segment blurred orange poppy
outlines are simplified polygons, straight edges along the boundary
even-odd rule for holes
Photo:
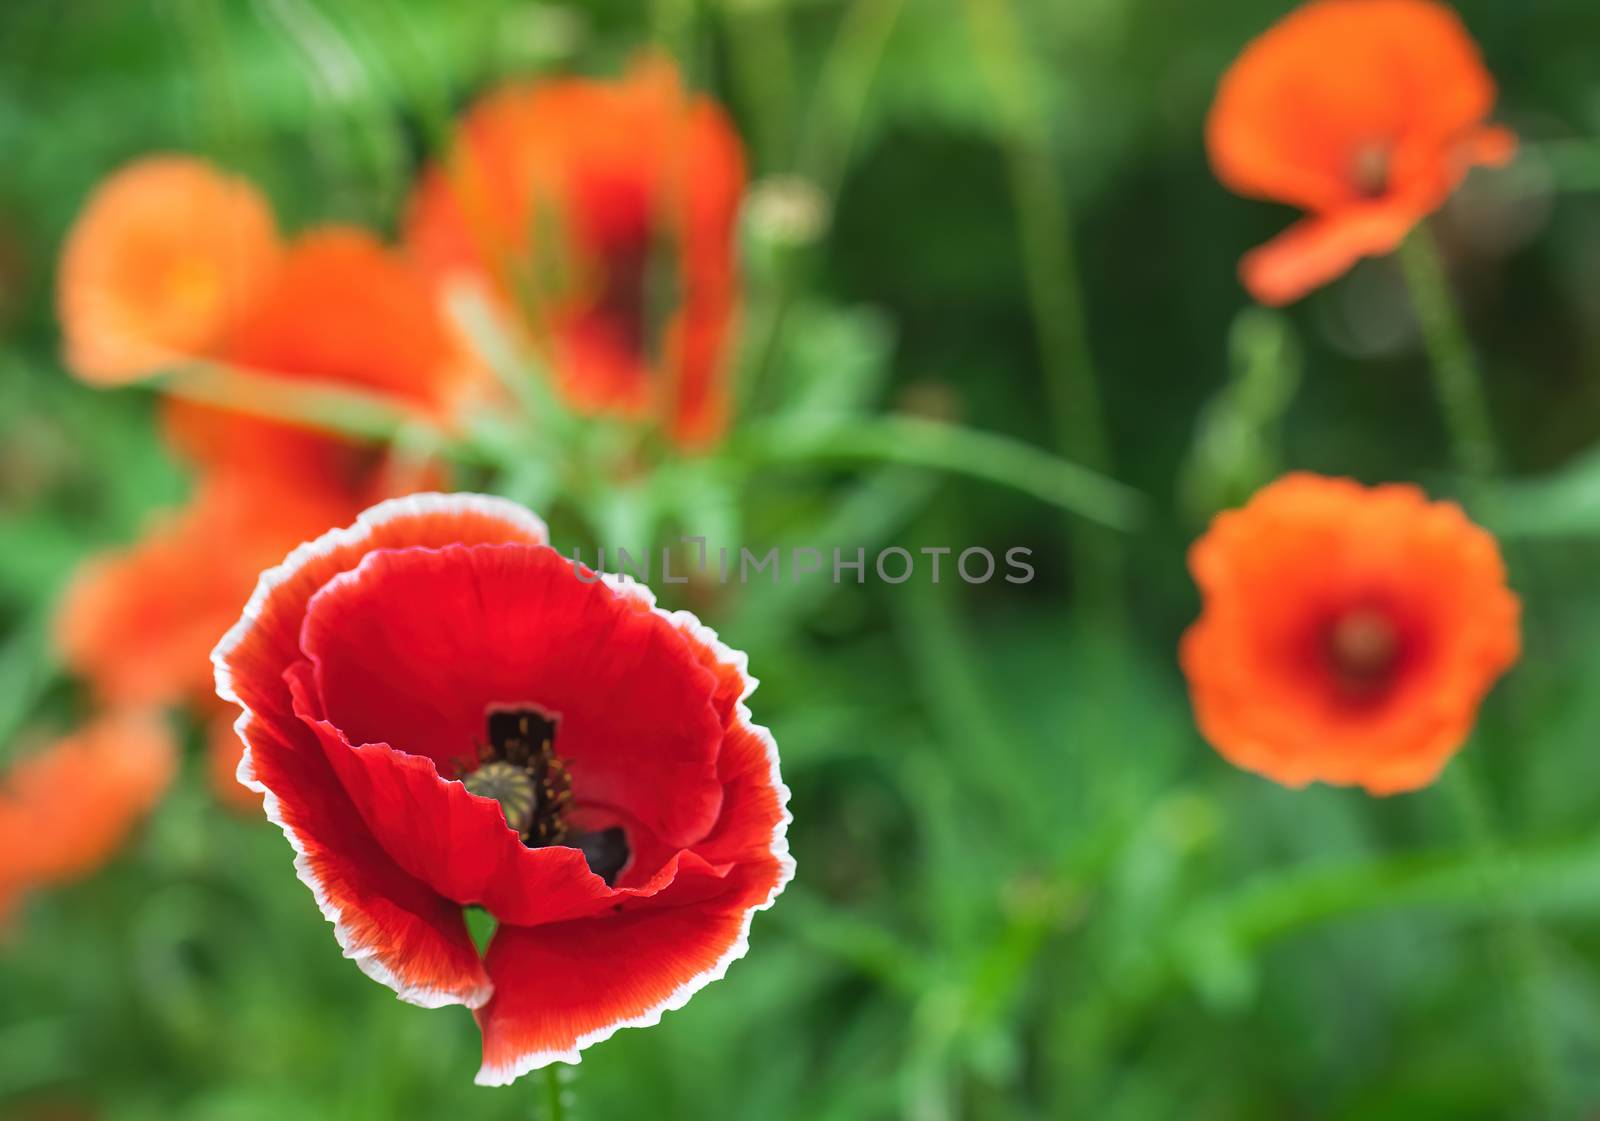
[[[387,496],[397,485],[379,470],[383,460],[370,446],[317,429],[252,414],[253,396],[272,391],[292,399],[297,385],[361,391],[399,411],[447,425],[482,382],[421,272],[361,229],[330,226],[302,235],[291,244],[274,279],[230,327],[215,354],[222,368],[237,374],[223,382],[227,404],[211,405],[175,398],[166,405],[166,435],[179,450],[204,469],[232,468],[279,476],[295,474],[311,485],[334,486],[358,495],[362,506]],[[433,485],[436,475],[415,479],[414,486]]]
[[[142,158],[113,174],[95,190],[66,240],[58,275],[58,302],[66,365],[83,380],[105,384],[128,381],[208,352],[234,318],[274,274],[280,252],[276,226],[269,204],[247,181],[224,173],[200,159],[173,155]]]
[[[158,801],[173,776],[176,754],[170,733],[156,718],[143,714],[121,713],[107,716],[44,749],[21,759],[0,775],[0,920],[25,891],[79,879],[101,867],[119,848],[130,831]]]
[[[210,699],[212,675],[208,653],[248,599],[259,574],[294,546],[348,520],[360,508],[356,501],[326,490],[303,490],[239,472],[223,472],[204,477],[188,506],[160,518],[137,544],[93,558],[81,567],[70,584],[57,617],[57,639],[68,667],[88,681],[100,702],[112,705],[155,705]]]
[[[708,98],[686,95],[673,64],[653,57],[635,65],[623,81],[561,80],[501,88],[469,109],[446,163],[427,170],[411,200],[405,238],[419,261],[442,283],[476,282],[520,321],[549,363],[564,398],[579,412],[655,419],[682,445],[701,446],[718,438],[727,422],[726,365],[736,307],[735,226],[745,179],[742,144],[723,110]]]
[[[1505,164],[1514,152],[1516,138],[1506,129],[1484,124],[1495,100],[1495,86],[1464,26],[1449,8],[1432,0],[1312,0],[1250,44],[1223,77],[1206,126],[1211,165],[1224,184],[1239,194],[1282,202],[1305,210],[1309,216],[1273,241],[1243,257],[1240,276],[1251,293],[1265,304],[1286,304],[1342,274],[1361,257],[1391,253],[1419,221],[1440,206],[1472,166]]]
[[[183,509],[166,516],[135,546],[90,560],[73,580],[58,618],[58,640],[67,661],[108,704],[196,704],[203,720],[215,711],[207,654],[250,594],[258,574],[288,551],[385,496],[440,484],[438,469],[428,462],[405,469],[376,444],[261,415],[264,403],[298,408],[297,389],[308,384],[364,392],[395,409],[440,424],[448,423],[473,388],[475,374],[423,274],[361,229],[332,227],[302,235],[280,251],[268,209],[247,186],[192,160],[168,158],[137,163],[101,188],[70,238],[63,274],[62,316],[72,355],[118,353],[127,361],[79,367],[78,371],[147,372],[182,360],[211,363],[216,404],[171,397],[165,404],[166,435],[202,471],[195,495]],[[210,277],[209,268],[229,284],[187,307],[196,314],[179,323],[177,295],[166,319],[133,314],[170,288],[166,273]],[[241,749],[230,731],[207,726],[217,776]],[[126,290],[103,291],[78,281],[109,274]],[[162,330],[139,334],[138,362],[123,341],[158,318]],[[241,256],[235,226],[254,232],[251,255]],[[230,779],[218,786],[232,799],[246,792]]]
[[[1349,480],[1294,473],[1260,491],[1242,510],[1221,514],[1190,552],[1190,567],[1203,596],[1203,613],[1181,642],[1181,657],[1200,729],[1215,748],[1234,764],[1292,787],[1314,781],[1363,786],[1374,795],[1416,789],[1431,782],[1470,733],[1482,697],[1520,654],[1519,608],[1495,540],[1450,502],[1431,502],[1414,486],[1394,484],[1368,488]]]
[[[88,681],[98,700],[111,705],[191,705],[205,719],[212,783],[224,802],[252,808],[257,802],[231,777],[242,747],[227,722],[213,719],[219,707],[211,691],[210,648],[238,615],[260,573],[295,546],[349,520],[361,508],[359,499],[330,488],[307,488],[262,475],[223,470],[204,477],[187,507],[163,516],[137,544],[90,559],[76,573],[61,604],[56,621],[57,641],[68,667]]]

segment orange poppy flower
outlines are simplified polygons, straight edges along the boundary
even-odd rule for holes
[[[1201,733],[1232,763],[1292,787],[1313,781],[1362,786],[1375,795],[1415,789],[1430,783],[1470,733],[1480,703],[1496,679],[1519,657],[1519,602],[1507,588],[1505,567],[1494,539],[1449,502],[1432,503],[1413,485],[1366,487],[1349,480],[1294,473],[1260,491],[1242,510],[1221,514],[1190,552],[1190,567],[1205,602],[1200,619],[1183,638],[1181,656]]]
[[[405,237],[416,256],[441,282],[476,281],[518,317],[551,367],[564,398],[579,412],[658,419],[681,445],[700,446],[718,437],[726,423],[725,369],[736,307],[735,225],[745,177],[742,145],[722,109],[706,98],[687,96],[671,63],[654,58],[636,65],[622,81],[561,80],[502,88],[467,112],[448,162],[425,172],[410,205]]]
[[[358,502],[324,490],[305,490],[239,472],[221,472],[204,478],[188,506],[159,520],[142,540],[128,549],[103,554],[82,566],[70,584],[57,619],[57,639],[68,667],[89,681],[98,699],[111,705],[160,704],[209,699],[211,678],[209,650],[237,617],[261,570],[280,560],[285,551],[349,519]]]
[[[157,802],[172,778],[177,754],[169,731],[149,715],[123,713],[105,717],[33,755],[22,758],[0,776],[0,920],[25,890],[72,881],[94,872],[114,854],[131,830]]]
[[[224,804],[254,810],[259,801],[232,778],[243,748],[211,690],[210,649],[237,616],[261,572],[295,546],[345,522],[360,508],[360,499],[326,487],[307,487],[267,476],[229,470],[206,475],[188,505],[161,518],[138,544],[91,559],[74,575],[56,618],[57,642],[67,666],[88,681],[98,700],[111,705],[190,704],[204,722],[212,786]]]
[[[1459,17],[1435,0],[1313,0],[1251,43],[1223,77],[1206,126],[1211,165],[1224,184],[1239,194],[1282,202],[1305,210],[1309,216],[1277,239],[1243,257],[1240,276],[1251,293],[1265,304],[1286,304],[1342,274],[1361,257],[1391,253],[1418,222],[1441,205],[1472,166],[1505,164],[1514,152],[1515,138],[1507,129],[1484,125],[1495,99],[1495,86]]]
[[[168,438],[193,461],[205,468],[229,467],[279,475],[289,472],[359,492],[362,505],[387,495],[372,489],[370,477],[380,458],[367,447],[319,430],[250,415],[250,394],[264,385],[285,388],[301,382],[368,393],[434,422],[448,423],[479,383],[479,376],[424,277],[408,262],[359,228],[329,227],[302,235],[289,247],[275,278],[230,327],[216,354],[219,363],[263,380],[236,379],[239,409],[175,399],[166,405]]]
[[[58,302],[67,367],[85,381],[108,384],[128,381],[207,352],[243,306],[250,301],[276,270],[279,248],[275,222],[269,205],[247,181],[224,173],[201,160],[182,156],[160,156],[139,160],[112,175],[97,188],[66,239],[58,277]]]

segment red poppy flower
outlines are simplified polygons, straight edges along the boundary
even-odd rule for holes
[[[0,777],[0,921],[25,891],[80,879],[102,866],[121,846],[128,833],[156,803],[172,779],[177,754],[169,732],[159,721],[144,715],[120,713],[102,719],[36,753],[24,757]]]
[[[58,302],[68,367],[88,382],[117,383],[146,375],[204,353],[275,272],[280,248],[271,207],[247,181],[222,173],[201,160],[179,155],[144,158],[118,171],[97,188],[68,236],[60,264]]]
[[[1309,217],[1269,244],[1246,255],[1240,267],[1245,286],[1263,303],[1284,304],[1341,275],[1361,257],[1391,253],[1419,221],[1439,207],[1473,165],[1507,163],[1516,145],[1511,132],[1484,124],[1495,100],[1495,86],[1464,26],[1449,8],[1432,0],[1313,0],[1254,41],[1223,77],[1207,123],[1207,143],[1213,168],[1223,183],[1240,194],[1283,202],[1307,210]]]
[[[214,652],[219,695],[243,706],[241,778],[256,787],[298,854],[297,868],[333,926],[346,955],[409,1002],[431,1007],[459,1002],[475,1009],[485,1045],[479,1082],[498,1085],[553,1061],[577,1062],[579,1050],[625,1026],[650,1024],[724,971],[744,950],[752,912],[769,905],[789,876],[785,799],[771,737],[748,719],[745,662],[686,613],[667,614],[637,585],[588,579],[546,544],[543,524],[514,503],[481,497],[429,495],[393,500],[297,551],[263,577],[241,620]],[[466,906],[482,906],[499,922],[486,956],[480,959],[462,917]]]
[[[1201,732],[1232,763],[1293,787],[1313,781],[1362,786],[1376,795],[1415,789],[1431,782],[1470,733],[1482,697],[1519,655],[1518,601],[1506,586],[1506,571],[1494,539],[1449,502],[1433,503],[1409,484],[1365,488],[1352,481],[1294,473],[1260,491],[1242,510],[1221,514],[1190,552],[1190,567],[1204,597],[1203,615],[1183,638],[1181,656]]]
[[[416,255],[441,281],[480,281],[506,308],[514,308],[553,368],[562,393],[576,410],[635,418],[658,416],[680,444],[702,445],[718,437],[726,422],[726,364],[736,303],[735,226],[744,180],[742,145],[723,111],[709,99],[686,96],[671,63],[651,58],[619,82],[564,80],[506,87],[484,98],[465,115],[449,162],[424,174],[411,204],[405,237]]]

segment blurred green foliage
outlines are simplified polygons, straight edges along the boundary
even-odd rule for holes
[[[656,533],[711,526],[760,542],[1029,545],[1041,574],[1032,585],[794,585],[716,603],[706,612],[764,680],[753,707],[781,743],[800,878],[755,925],[751,955],[685,1009],[591,1050],[574,1077],[581,1118],[1017,1119],[1576,1118],[1600,1106],[1600,662],[1591,634],[1600,616],[1600,472],[1589,449],[1600,435],[1600,202],[1598,10],[1589,0],[1475,0],[1459,5],[1502,85],[1502,114],[1527,141],[1516,168],[1472,180],[1438,222],[1514,473],[1497,502],[1527,617],[1528,656],[1491,703],[1469,756],[1488,805],[1488,849],[1465,832],[1450,787],[1379,801],[1342,790],[1287,791],[1229,769],[1197,739],[1171,652],[1196,607],[1182,552],[1205,517],[1287,466],[1454,489],[1418,343],[1393,262],[1372,262],[1283,316],[1253,311],[1232,277],[1237,256],[1284,225],[1286,213],[1229,196],[1206,170],[1200,127],[1215,79],[1243,43],[1289,7],[1283,0],[1188,4],[1141,0],[680,0],[556,4],[475,0],[8,0],[0,15],[0,619],[0,755],[23,731],[63,726],[82,703],[51,664],[47,612],[76,561],[129,538],[186,486],[159,446],[144,393],[97,393],[67,380],[56,359],[51,267],[63,231],[92,184],[129,157],[165,148],[210,155],[261,182],[291,229],[336,218],[391,230],[412,174],[455,110],[501,77],[565,70],[608,74],[650,42],[671,50],[739,119],[757,177],[800,176],[817,188],[827,227],[818,246],[786,250],[751,232],[746,340],[754,406],[789,417],[903,407],[1051,448],[1072,425],[1072,381],[1090,354],[1107,414],[1109,471],[1150,498],[1144,529],[1109,540],[1129,572],[1128,619],[1095,609],[1084,525],[1021,490],[925,473],[912,456],[794,453],[778,429],[733,433],[754,461],[731,480],[686,464],[670,477]],[[535,1088],[474,1089],[477,1037],[466,1012],[408,1008],[341,959],[276,830],[216,806],[195,753],[180,784],[130,850],[92,882],[31,900],[0,963],[0,1111],[79,1103],[124,1121],[530,1117]],[[559,478],[535,463],[498,484],[539,506],[563,500]],[[601,534],[638,527],[637,509],[618,499]]]

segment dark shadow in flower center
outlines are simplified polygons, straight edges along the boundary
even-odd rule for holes
[[[495,706],[487,711],[487,741],[479,748],[476,767],[460,779],[471,793],[498,801],[508,823],[531,849],[561,844],[579,849],[593,872],[612,886],[631,855],[624,832],[619,826],[590,832],[570,832],[567,817],[572,802],[571,781],[567,765],[554,750],[559,720],[535,707]]]
[[[1370,698],[1382,692],[1391,684],[1402,653],[1401,635],[1393,620],[1382,611],[1363,607],[1346,611],[1334,619],[1325,636],[1325,653],[1340,691],[1355,698]]]
[[[598,249],[601,283],[588,314],[607,332],[623,352],[642,364],[652,364],[663,360],[662,347],[667,326],[682,297],[677,272],[677,259],[670,235],[647,224],[642,230]]]
[[[1374,141],[1362,145],[1357,149],[1350,167],[1351,180],[1359,197],[1370,200],[1380,198],[1388,191],[1391,168],[1391,150],[1386,142]]]

